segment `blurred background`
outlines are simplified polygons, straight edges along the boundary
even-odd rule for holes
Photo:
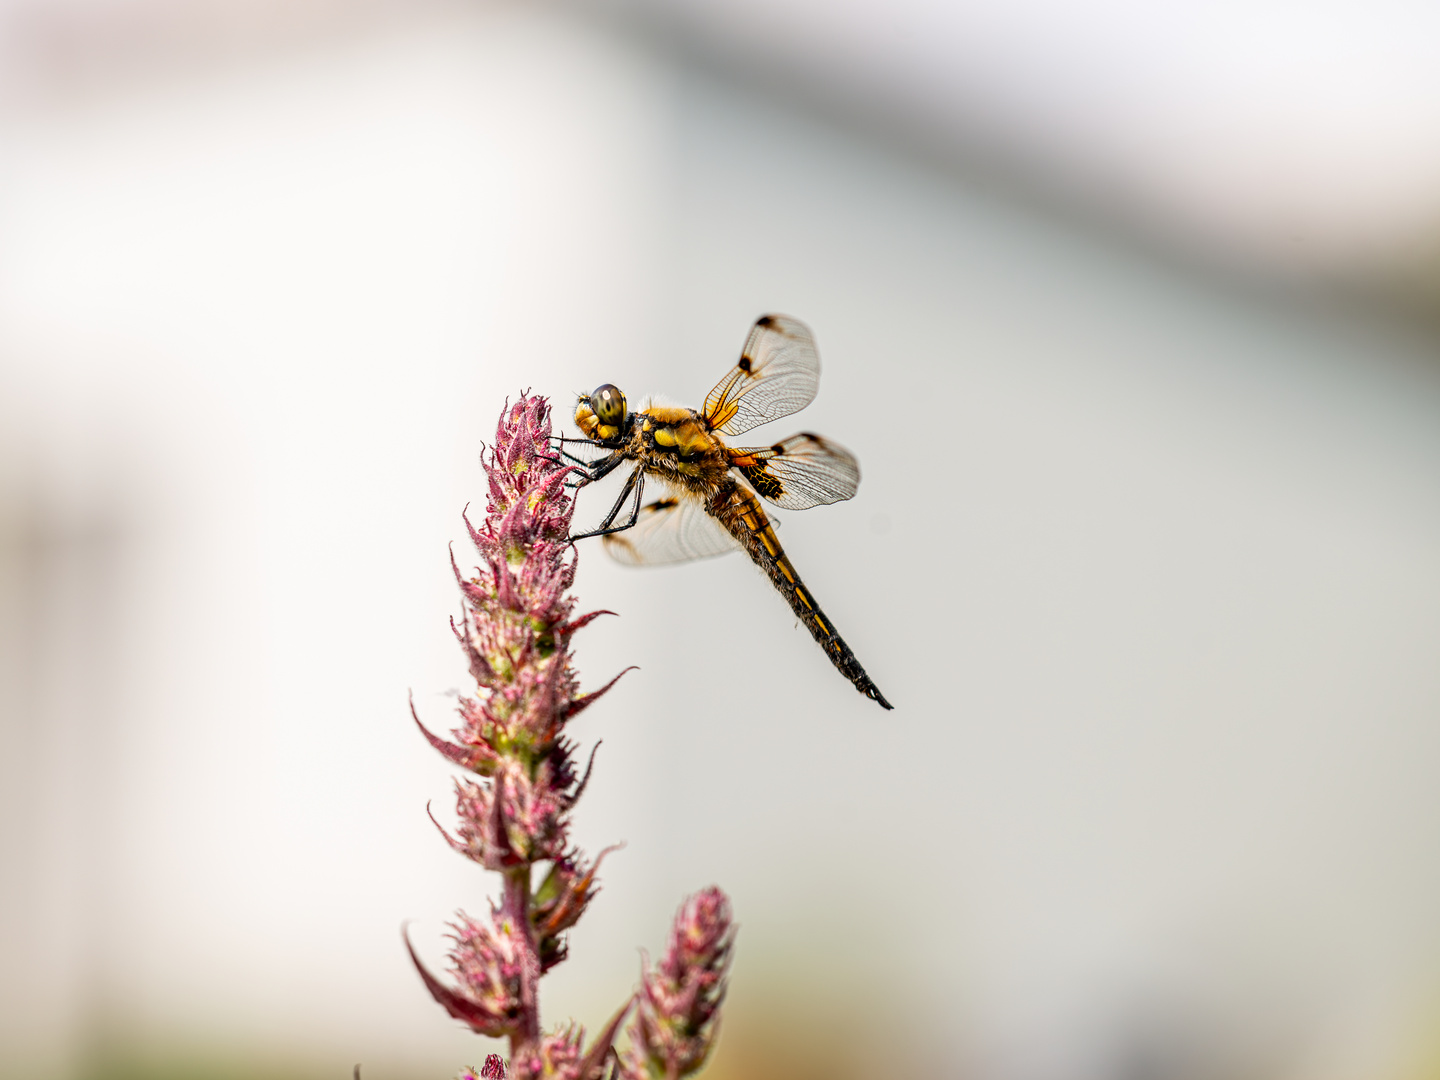
[[[428,998],[399,944],[402,920],[435,964],[454,907],[483,910],[491,879],[444,847],[424,811],[449,821],[450,771],[411,727],[407,691],[432,729],[445,729],[466,673],[446,622],[458,609],[446,545],[468,564],[460,510],[484,499],[478,455],[506,398],[530,386],[568,405],[601,382],[698,406],[762,311],[790,312],[814,327],[826,368],[818,401],[755,441],[813,428],[853,449],[866,477],[853,502],[782,517],[782,541],[896,711],[884,714],[838,676],[759,573],[736,556],[669,570],[629,571],[584,548],[576,590],[583,606],[619,612],[583,633],[576,656],[588,686],[640,664],[577,728],[604,745],[577,827],[586,848],[627,841],[543,997],[546,1018],[599,1024],[630,989],[684,894],[716,881],[731,892],[743,928],[714,1080],[928,1076],[977,1080],[1417,1080],[1440,1073],[1440,7],[1402,2],[626,0],[597,4],[355,0],[2,0],[0,21],[0,1071],[27,1080],[267,1077],[445,1077],[496,1048],[462,1030]],[[609,500],[593,491],[579,513],[595,521]]]

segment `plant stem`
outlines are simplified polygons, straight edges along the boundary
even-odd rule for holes
[[[525,952],[521,966],[520,987],[520,1030],[511,1036],[511,1056],[513,1061],[524,1044],[538,1042],[540,1030],[537,985],[540,969],[538,952],[529,915],[530,903],[531,867],[528,863],[505,871],[503,909],[517,927]]]

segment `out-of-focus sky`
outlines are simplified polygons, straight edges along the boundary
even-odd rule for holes
[[[856,452],[865,478],[853,502],[780,517],[791,558],[897,710],[884,715],[840,679],[759,575],[737,558],[641,573],[581,551],[580,601],[621,614],[584,632],[576,658],[590,685],[639,664],[577,732],[606,742],[577,821],[583,846],[627,840],[544,997],[547,1018],[599,1023],[630,987],[682,895],[715,880],[734,895],[742,941],[715,1077],[898,1075],[1013,1079],[1432,1076],[1440,1018],[1440,678],[1440,367],[1433,330],[1354,297],[1385,294],[1425,259],[1439,201],[1433,14],[1424,8],[856,6],[169,5],[77,2],[4,6],[0,147],[0,941],[0,1067],[13,1076],[209,1075],[449,1075],[487,1050],[429,1001],[398,945],[402,919],[432,959],[454,907],[482,908],[489,882],[434,835],[424,804],[446,820],[448,772],[408,724],[406,692],[439,728],[466,676],[446,622],[457,606],[446,550],[484,490],[476,458],[506,397],[528,386],[566,403],[601,382],[698,405],[761,311],[794,313],[814,327],[826,369],[817,403],[761,437],[817,429]]]

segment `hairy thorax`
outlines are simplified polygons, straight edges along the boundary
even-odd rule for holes
[[[636,416],[627,450],[651,475],[676,487],[704,495],[711,493],[726,476],[730,463],[722,443],[710,431],[704,419],[691,409],[659,406],[640,411]]]

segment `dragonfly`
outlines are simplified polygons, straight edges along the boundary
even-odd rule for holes
[[[616,501],[597,528],[571,537],[573,541],[601,535],[606,551],[620,563],[641,566],[668,564],[743,550],[767,576],[836,667],[863,694],[888,710],[892,708],[811,594],[781,546],[761,499],[788,511],[848,500],[858,491],[859,463],[846,449],[807,431],[764,447],[731,447],[724,440],[803,409],[817,396],[821,363],[810,329],[796,318],[768,313],[752,326],[737,363],[710,392],[701,410],[653,405],[632,413],[620,388],[608,383],[579,396],[574,420],[584,439],[562,438],[560,450],[581,474],[577,488],[599,480],[625,465],[633,466]],[[566,451],[565,444],[585,444],[608,452],[590,461]],[[664,497],[642,504],[647,478],[664,490]]]

